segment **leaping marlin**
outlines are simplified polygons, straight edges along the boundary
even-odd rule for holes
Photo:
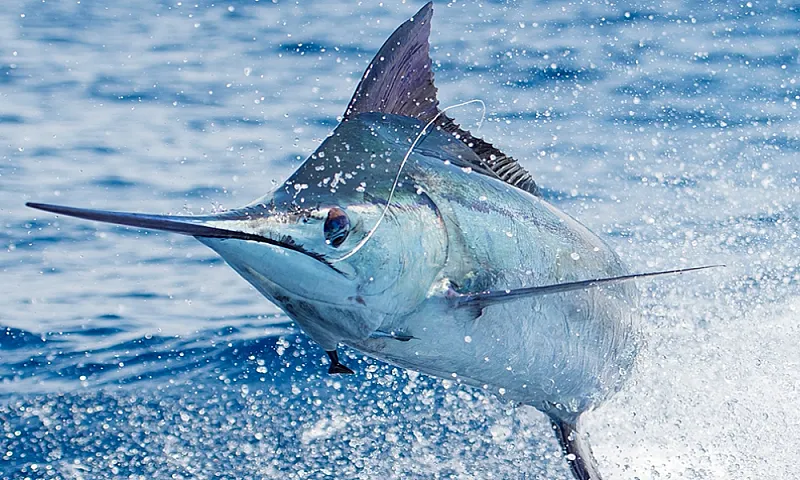
[[[242,208],[204,216],[179,216],[113,212],[36,203],[26,205],[57,214],[193,236],[222,256],[229,265],[299,325],[330,356],[330,373],[354,373],[340,362],[336,349],[341,343],[398,366],[484,388],[513,401],[532,406],[548,415],[576,479],[601,479],[586,437],[580,426],[581,415],[617,392],[630,371],[639,347],[637,291],[630,280],[698,268],[631,275],[612,249],[582,224],[543,200],[532,177],[517,161],[457,125],[440,109],[434,84],[428,41],[433,8],[430,2],[392,34],[369,65],[336,129],[287,181],[272,192]]]

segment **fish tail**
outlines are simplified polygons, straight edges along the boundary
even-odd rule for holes
[[[587,437],[579,428],[579,418],[574,421],[569,421],[555,417],[551,417],[553,428],[565,455],[574,476],[577,480],[602,480]]]

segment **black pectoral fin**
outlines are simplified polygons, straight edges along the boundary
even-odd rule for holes
[[[340,362],[339,359],[337,350],[330,351],[325,351],[331,361],[328,371],[329,374],[354,374],[355,372]]]
[[[559,284],[504,290],[454,295],[449,300],[454,307],[475,306],[483,307],[510,301],[525,297],[532,297],[600,287],[606,285],[650,277],[672,274],[678,274],[723,266],[725,265],[711,265],[705,266],[671,270],[593,279]]]
[[[573,474],[577,480],[602,480],[588,440],[578,429],[577,423],[571,423],[555,418],[550,418],[557,438],[563,450],[564,454]]]

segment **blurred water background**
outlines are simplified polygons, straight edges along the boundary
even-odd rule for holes
[[[19,478],[570,478],[545,419],[480,391],[398,370],[348,350],[353,378],[327,376],[323,352],[211,252],[193,239],[57,217],[23,207],[25,200],[156,213],[198,212],[246,204],[286,178],[335,126],[365,66],[391,31],[423,5],[419,2],[271,1],[7,1],[0,14],[0,477]],[[800,4],[796,1],[709,2],[696,0],[595,2],[537,1],[436,2],[432,40],[437,83],[444,106],[479,97],[489,108],[481,134],[524,163],[544,188],[546,198],[606,238],[635,272],[725,262],[727,268],[641,284],[648,345],[631,383],[609,403],[589,415],[587,427],[603,472],[610,479],[782,479],[800,475],[795,453],[800,442],[800,322],[798,213],[800,154]],[[472,129],[480,113],[464,108],[453,115]]]

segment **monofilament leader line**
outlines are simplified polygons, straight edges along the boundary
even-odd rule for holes
[[[474,99],[465,102],[449,106],[437,113],[425,126],[418,134],[407,151],[399,167],[393,184],[385,206],[374,226],[369,230],[367,234],[351,251],[336,259],[328,260],[332,263],[336,263],[344,260],[350,257],[356,253],[368,242],[384,219],[387,213],[392,201],[404,167],[413,151],[423,136],[427,133],[427,129],[437,120],[449,110],[466,106],[471,104],[478,103],[482,106],[482,114],[478,128],[479,130],[485,118],[486,112],[486,105],[481,99]]]

